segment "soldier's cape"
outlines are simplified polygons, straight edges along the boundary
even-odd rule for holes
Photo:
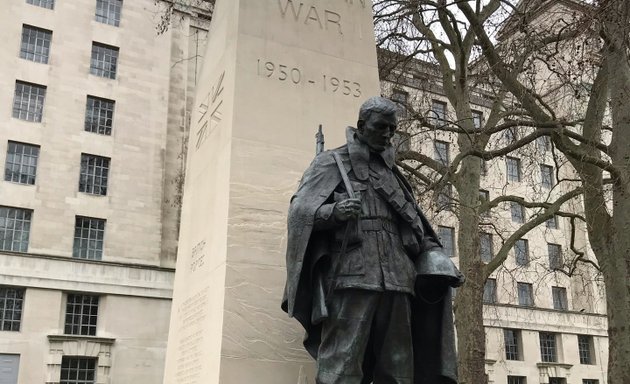
[[[347,130],[348,144],[336,149],[318,154],[304,174],[300,185],[291,200],[288,216],[288,236],[286,258],[287,278],[281,307],[288,315],[297,319],[305,329],[304,347],[316,359],[321,335],[321,319],[313,319],[313,309],[325,306],[320,295],[314,291],[318,270],[318,263],[329,261],[330,237],[326,231],[312,231],[316,210],[326,202],[342,180],[339,170],[331,151],[339,153],[347,173],[353,168],[356,174],[367,173],[367,161],[359,143],[355,142],[355,130],[349,126]],[[422,291],[421,284],[417,282],[415,296],[412,301],[412,324],[415,368],[414,372],[415,382],[425,384],[455,384],[457,380],[455,341],[450,287],[442,298],[434,302],[426,299],[427,292]],[[464,280],[451,261],[439,249],[424,250],[414,261],[420,270],[425,270],[425,274],[440,276],[448,275],[460,282]],[[414,200],[413,205],[418,213],[424,230],[418,236],[429,236],[438,244],[437,236]],[[411,196],[411,187],[394,164],[393,170],[402,188]],[[369,373],[372,364],[368,357],[364,363],[364,372]],[[365,376],[364,384],[371,383],[371,377]]]

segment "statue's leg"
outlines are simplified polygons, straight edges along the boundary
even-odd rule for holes
[[[404,293],[392,292],[384,292],[376,310],[374,323],[372,332],[374,340],[374,354],[376,358],[376,364],[374,370],[374,384],[412,384],[414,371],[413,362],[413,348],[411,326],[411,319],[410,296]]]
[[[331,295],[328,308],[329,312],[329,318],[323,322],[321,340],[317,362],[317,384],[360,384],[363,376],[362,365],[370,335],[371,328],[376,307],[381,293],[377,292],[355,289],[335,290]]]

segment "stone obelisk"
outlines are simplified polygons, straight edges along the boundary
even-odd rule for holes
[[[280,307],[285,277],[286,216],[290,197],[315,153],[315,135],[319,123],[323,125],[328,149],[344,144],[344,127],[356,124],[359,105],[368,97],[380,94],[370,0],[218,0],[213,17],[191,124],[176,276],[164,384],[278,384],[313,383],[313,362],[302,348],[302,331],[295,319],[289,319]]]

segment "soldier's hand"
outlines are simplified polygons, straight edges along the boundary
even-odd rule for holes
[[[334,218],[338,221],[346,221],[352,218],[358,217],[361,211],[361,199],[351,198],[340,201],[336,204],[333,211]]]

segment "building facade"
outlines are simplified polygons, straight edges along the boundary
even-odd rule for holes
[[[150,0],[10,0],[1,4],[0,21],[3,39],[0,56],[0,160],[4,165],[0,194],[0,383],[160,383],[162,379],[178,233],[179,207],[189,111],[207,28],[207,11],[190,8],[174,15],[171,28],[158,36],[156,29],[165,7]]]

